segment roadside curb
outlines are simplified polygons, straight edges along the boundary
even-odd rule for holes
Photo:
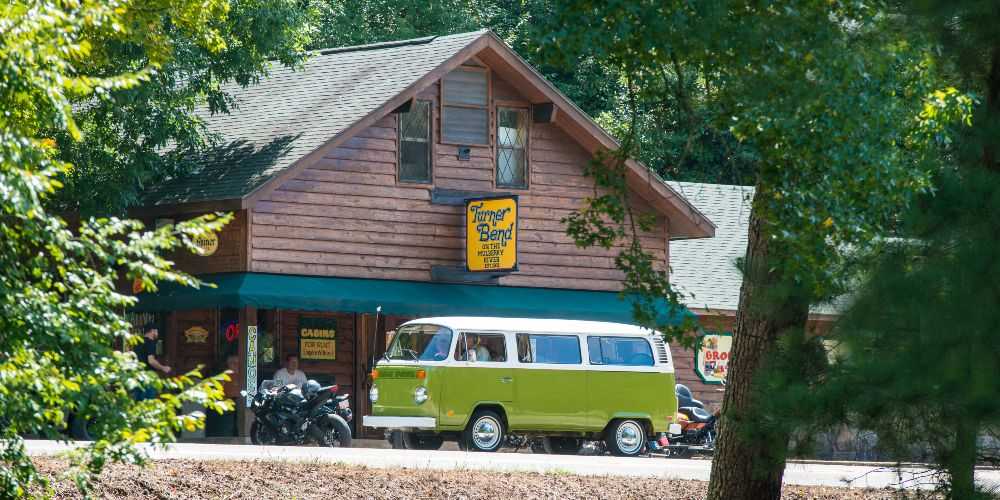
[[[807,464],[830,465],[855,466],[886,468],[890,469],[893,468],[929,469],[933,468],[933,464],[902,462],[903,463],[891,462],[853,461],[833,461],[813,459],[791,459],[786,461],[787,464]],[[1000,470],[1000,467],[984,466],[976,466],[974,470],[984,470],[989,471]]]

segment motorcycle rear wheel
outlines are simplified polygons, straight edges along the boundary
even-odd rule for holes
[[[328,415],[324,424],[324,433],[321,445],[329,447],[334,447],[339,446],[347,448],[351,447],[352,439],[350,428],[344,419],[338,415]]]
[[[271,428],[256,421],[254,421],[251,426],[250,431],[250,436],[252,444],[257,445],[271,445],[275,444],[277,438],[274,432]]]

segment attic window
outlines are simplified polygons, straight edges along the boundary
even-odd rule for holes
[[[422,100],[415,100],[408,112],[399,113],[399,163],[398,178],[400,182],[428,183],[432,182],[431,169],[431,155],[432,151],[431,130],[431,102]]]
[[[500,187],[527,188],[528,171],[527,146],[528,135],[527,126],[529,115],[527,109],[497,107],[497,138],[496,185]]]
[[[488,108],[489,94],[488,73],[486,69],[476,68],[460,68],[452,71],[442,79],[442,101],[441,134],[443,143],[467,145],[489,145],[489,117]]]

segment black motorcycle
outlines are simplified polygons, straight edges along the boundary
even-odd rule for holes
[[[291,384],[274,388],[272,380],[262,383],[261,390],[254,394],[250,407],[256,417],[250,429],[251,442],[258,445],[298,445],[312,443],[330,447],[351,447],[352,436],[348,423],[353,417],[347,394],[337,395],[338,385],[322,387],[314,380],[308,380],[300,390]]]
[[[678,413],[684,418],[679,422],[681,429],[680,434],[670,434],[669,438],[671,455],[684,456],[690,456],[696,453],[710,454],[714,452],[715,442],[717,436],[716,425],[718,416],[708,412],[702,402],[694,398],[689,388],[682,384],[677,384],[674,391],[678,401]]]

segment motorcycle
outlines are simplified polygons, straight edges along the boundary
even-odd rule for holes
[[[250,430],[252,444],[263,445],[298,445],[312,443],[330,447],[340,446],[351,447],[352,436],[348,423],[353,417],[350,407],[348,394],[338,395],[338,384],[322,387],[314,380],[306,381],[301,390],[292,384],[276,387],[273,381],[263,381],[259,391],[252,396],[250,409],[256,416]],[[247,393],[243,391],[244,398]]]
[[[704,403],[694,398],[689,388],[682,384],[676,384],[675,389],[675,394],[678,400],[678,424],[680,424],[680,433],[668,435],[669,444],[666,448],[674,455],[688,457],[696,453],[710,454],[714,453],[715,441],[717,436],[716,425],[718,418],[718,412],[713,414],[706,411]]]

